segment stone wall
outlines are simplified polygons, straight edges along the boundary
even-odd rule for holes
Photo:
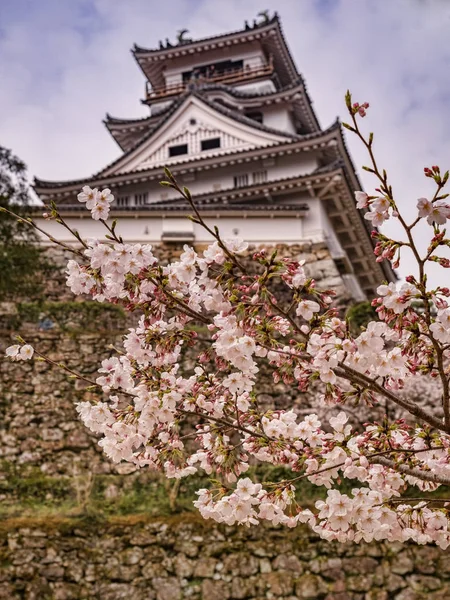
[[[274,600],[278,599],[355,600],[447,600],[450,596],[450,571],[449,552],[440,552],[436,548],[373,544],[343,545],[321,541],[303,527],[290,530],[271,528],[231,528],[182,516],[166,520],[138,518],[114,519],[104,523],[86,523],[67,520],[41,522],[29,521],[4,522],[0,528],[0,599],[55,600],[89,599],[110,600],[179,600],[183,599],[226,600],[231,599]]]
[[[0,386],[0,458],[24,466],[36,466],[49,475],[71,475],[75,467],[82,469],[92,469],[96,472],[109,472],[110,463],[104,460],[94,437],[81,423],[75,411],[75,402],[92,398],[94,393],[85,389],[87,385],[69,378],[69,374],[56,367],[38,361],[14,362],[2,360],[0,364],[1,381]],[[94,305],[78,304],[85,309],[81,311],[75,303],[55,303],[43,312],[31,310],[32,304],[18,306],[26,306],[25,314],[3,314],[2,346],[13,343],[11,326],[17,325],[16,332],[49,358],[87,376],[94,375],[102,358],[108,355],[107,345],[119,342],[125,329],[125,319],[120,312],[107,309],[94,312]],[[52,311],[59,313],[60,323],[56,321]]]

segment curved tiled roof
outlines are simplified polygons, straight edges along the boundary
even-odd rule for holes
[[[237,42],[246,43],[258,39],[264,47],[266,53],[273,56],[275,70],[282,83],[287,83],[297,79],[299,75],[283,34],[278,16],[275,14],[273,18],[253,28],[245,29],[230,33],[197,40],[187,43],[175,45],[168,48],[150,49],[143,48],[136,45],[132,52],[141,69],[153,86],[164,86],[164,79],[162,72],[166,58],[172,58],[208,50],[212,47],[228,46]]]
[[[196,83],[191,84],[191,87],[185,92],[185,96],[190,90],[194,91],[204,99],[205,95],[211,92],[221,92],[238,100],[249,100],[261,98],[269,99],[278,97],[296,90],[302,91],[306,95],[306,91],[303,79],[300,76],[296,81],[277,90],[263,91],[262,93],[241,91],[231,86],[222,84]],[[167,107],[155,114],[144,117],[130,119],[113,117],[107,113],[103,122],[123,150],[127,151],[131,148],[128,143],[125,148],[122,143],[121,134],[125,135],[127,128],[143,130],[149,127],[154,131],[160,120],[169,113],[173,105],[179,98],[171,101]],[[311,109],[311,115],[317,129],[321,129],[320,128],[314,113]],[[235,112],[233,118],[238,119],[243,116],[241,113]],[[253,128],[258,125],[257,121],[251,120]],[[141,141],[144,134],[141,134],[136,142]]]
[[[236,98],[249,99],[255,99],[263,97],[280,95],[294,89],[304,87],[304,79],[300,76],[296,81],[277,90],[272,90],[260,92],[255,92],[243,91],[229,85],[217,83],[192,83],[191,86],[199,93],[211,91],[222,91],[227,94]],[[150,115],[145,117],[129,118],[124,118],[114,117],[107,112],[104,120],[105,125],[138,125],[145,124],[169,111],[170,105],[154,115]]]
[[[222,91],[236,98],[251,99],[281,94],[301,86],[303,85],[303,79],[300,75],[297,80],[276,90],[268,90],[260,92],[254,91],[246,91],[229,85],[218,83],[210,83],[206,82],[197,84],[197,89],[201,91]]]
[[[155,119],[156,115],[149,115],[145,117],[129,118],[119,118],[111,116],[109,113],[106,113],[105,118],[103,122],[107,127],[110,125],[145,125],[153,119]]]
[[[298,134],[291,133],[271,127],[258,122],[238,112],[228,108],[219,103],[209,99],[197,91],[193,91],[191,95],[198,97],[203,102],[218,112],[241,123],[264,132],[282,136],[293,139],[297,139],[302,137]]]
[[[285,204],[279,205],[267,202],[266,204],[237,203],[223,204],[220,205],[220,210],[229,211],[244,211],[258,212],[270,210],[272,212],[305,212],[309,210],[308,204]],[[178,204],[166,203],[156,203],[143,206],[128,206],[114,207],[114,212],[142,212],[153,211],[176,212],[192,212],[191,205],[179,202]],[[69,212],[79,212],[86,211],[85,206],[80,204],[75,204],[71,205],[63,205],[60,210],[63,213],[65,209]],[[203,211],[213,210],[217,212],[217,206],[213,204],[203,204],[199,201],[196,205]],[[42,206],[36,206],[30,211],[42,213]]]
[[[255,148],[252,152],[260,151],[265,154],[269,154],[273,152],[277,152],[285,146],[295,145],[301,142],[318,140],[317,141],[335,131],[340,129],[339,122],[336,120],[331,126],[324,130],[307,134],[300,135],[296,135],[295,139],[283,141],[272,145],[259,148]],[[85,185],[102,177],[102,171],[89,177],[81,179],[64,181],[51,181],[34,178],[34,187],[38,189],[45,190],[55,189],[70,186],[80,186]],[[217,153],[209,156],[210,159],[220,159],[222,161],[237,155],[250,153],[248,149],[245,148],[241,149],[237,149],[232,153],[225,155]],[[187,166],[192,163],[198,162],[199,158],[196,156],[188,160],[175,164],[174,167]],[[137,174],[142,175],[146,174],[141,171],[133,171],[124,175],[132,176]],[[107,167],[109,168],[118,162],[122,156]],[[154,169],[161,171],[163,166],[157,165]]]

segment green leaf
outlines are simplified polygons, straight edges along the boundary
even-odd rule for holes
[[[349,110],[351,109],[352,102],[352,98],[351,94],[349,90],[348,89],[345,95],[345,101],[346,105]]]
[[[343,122],[342,121],[342,126],[347,129],[353,132],[356,132],[356,129],[347,123]]]

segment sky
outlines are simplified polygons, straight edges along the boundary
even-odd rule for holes
[[[304,77],[321,125],[325,129],[338,116],[345,120],[344,93],[350,88],[356,101],[369,101],[371,107],[362,126],[375,134],[375,151],[380,163],[388,172],[398,204],[407,218],[415,218],[417,198],[434,193],[430,180],[423,177],[423,167],[435,164],[450,168],[450,0],[228,0],[0,0],[0,144],[10,148],[26,162],[31,176],[52,180],[81,178],[91,175],[119,156],[121,152],[102,122],[107,112],[116,117],[146,117],[149,109],[139,102],[144,95],[144,76],[130,53],[133,43],[146,47],[157,47],[159,39],[174,39],[179,28],[187,28],[193,39],[243,28],[244,20],[252,21],[261,9],[278,10],[286,38],[298,68]],[[347,134],[349,148],[366,191],[373,192],[375,181],[360,167],[368,162],[360,143]],[[387,224],[386,233],[399,234],[395,224]],[[407,256],[401,276],[413,269]],[[424,226],[417,231],[424,240],[431,229]]]

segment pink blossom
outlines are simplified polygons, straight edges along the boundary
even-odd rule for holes
[[[313,301],[306,300],[302,300],[298,305],[296,311],[297,316],[301,316],[304,319],[308,321],[312,319],[314,314],[320,311],[320,306],[317,302]]]
[[[368,195],[364,192],[360,191],[356,191],[355,194],[356,205],[358,209],[366,208],[368,205],[369,200]]]

